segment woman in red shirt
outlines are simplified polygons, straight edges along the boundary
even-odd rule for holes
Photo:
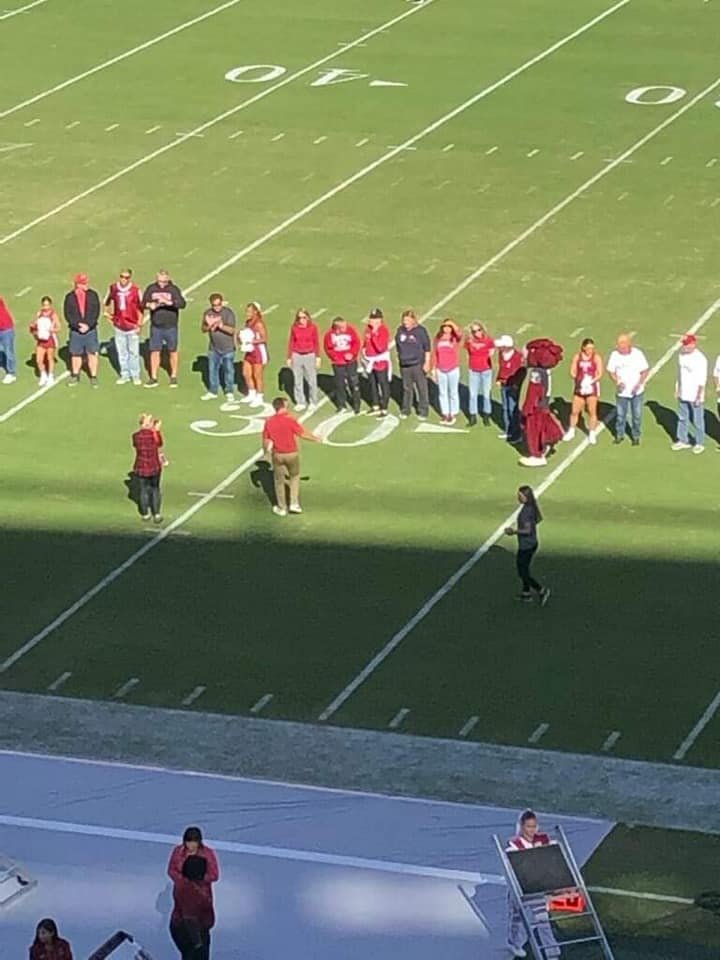
[[[168,865],[168,875],[174,883],[178,881],[182,875],[182,866],[189,856],[198,856],[204,858],[207,862],[207,869],[204,880],[208,887],[219,879],[219,868],[217,858],[213,849],[204,843],[201,829],[196,826],[188,826],[184,832],[181,844],[175,847],[172,851]]]
[[[301,411],[306,408],[305,385],[307,384],[309,392],[309,401],[312,408],[318,405],[318,392],[317,373],[321,360],[318,328],[307,309],[298,309],[290,330],[287,352],[287,365],[293,371],[295,411]]]
[[[241,347],[245,349],[242,371],[248,393],[244,400],[254,407],[261,407],[264,403],[264,366],[268,365],[269,359],[267,344],[267,333],[260,306],[257,302],[250,302],[246,308],[246,317],[245,328],[239,334]],[[245,336],[249,337],[245,345]]]
[[[596,350],[593,339],[587,338],[582,341],[579,351],[573,357],[570,370],[573,381],[573,398],[569,426],[562,440],[569,441],[574,439],[576,427],[581,413],[587,410],[588,420],[588,441],[591,445],[596,443],[598,423],[598,405],[600,390],[600,381],[604,372],[602,357]]]
[[[446,319],[441,325],[434,342],[432,357],[432,374],[438,386],[440,408],[443,421],[449,425],[453,425],[459,412],[460,352],[461,332],[457,324],[452,319]]]
[[[362,360],[368,376],[371,398],[371,410],[381,417],[387,416],[390,396],[390,377],[391,373],[390,354],[390,330],[384,322],[383,311],[379,308],[375,308],[370,312],[364,336],[362,351]]]
[[[477,423],[478,407],[478,397],[482,396],[482,421],[485,426],[489,426],[492,409],[491,394],[493,379],[492,359],[495,345],[483,324],[475,322],[470,325],[470,330],[464,345],[468,355],[469,377],[469,422],[472,427]]]
[[[175,881],[173,891],[173,910],[170,922],[170,934],[183,960],[209,960],[210,942],[210,931],[214,925],[215,921],[211,887],[207,881],[207,871],[208,863],[204,856],[190,855],[183,863],[180,877]]]
[[[59,936],[57,925],[53,919],[45,918],[38,923],[34,941],[29,950],[29,960],[73,960],[70,944],[64,939]]]

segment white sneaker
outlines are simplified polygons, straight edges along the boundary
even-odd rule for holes
[[[132,382],[134,386],[141,386],[142,382],[140,378],[133,378]]]
[[[294,409],[298,412],[304,411],[306,408],[306,404],[302,403],[298,403],[300,404],[295,404]]]
[[[48,375],[46,371],[42,371],[39,378],[39,386],[41,387],[47,385],[48,381]]]
[[[2,382],[4,385],[8,385],[12,384],[16,381],[17,377],[14,375],[9,373],[3,378]]]
[[[298,504],[290,504],[289,509],[290,514],[300,514],[303,512],[301,506]]]
[[[200,399],[203,401],[207,401],[217,399],[217,394],[216,394],[209,391],[202,395]]]
[[[120,377],[116,379],[116,385],[122,385],[126,384],[130,382],[130,378],[122,375]]]
[[[540,457],[524,456],[519,458],[518,463],[523,466],[530,467],[543,466],[547,465],[547,461],[544,456]]]
[[[508,438],[508,435],[505,433],[500,433],[496,436],[498,436],[498,439],[505,440],[509,439]]]
[[[256,396],[256,392],[254,390],[250,390],[245,396],[240,398],[240,402],[247,403],[251,403],[255,400]]]
[[[692,453],[698,455],[703,453],[705,449],[704,445],[700,444],[696,444],[693,448]]]
[[[575,427],[569,427],[566,431],[562,438],[564,442],[571,442],[575,437]]]
[[[225,394],[225,398],[227,402],[234,403],[235,401],[235,396],[233,392],[226,392]]]
[[[688,442],[677,441],[671,445],[671,450],[676,451],[680,451],[689,449],[692,447]]]
[[[250,405],[253,408],[258,408],[264,406],[264,399],[262,394],[256,394]]]
[[[513,957],[518,958],[523,958],[527,956],[526,952],[523,948],[514,946],[514,945],[508,943],[507,948],[511,953]]]
[[[591,445],[596,445],[597,441],[597,435],[595,430],[589,430],[588,435],[588,443]]]
[[[276,516],[283,517],[287,516],[287,510],[276,505],[272,507],[272,511]]]
[[[46,384],[47,386],[51,386],[55,384],[55,379],[54,374],[50,373],[46,375]]]

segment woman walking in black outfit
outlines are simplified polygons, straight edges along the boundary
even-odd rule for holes
[[[520,599],[525,602],[532,602],[534,592],[543,607],[550,597],[550,588],[544,587],[532,577],[530,569],[533,558],[538,548],[537,526],[542,521],[543,517],[531,486],[523,485],[518,489],[517,498],[521,506],[517,519],[517,527],[507,527],[505,533],[509,536],[517,536],[518,543],[517,558],[517,570],[523,586]]]

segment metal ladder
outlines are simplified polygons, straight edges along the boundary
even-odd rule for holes
[[[551,832],[552,840],[561,850],[572,884],[567,885],[584,900],[584,908],[578,912],[550,915],[553,924],[558,928],[583,920],[591,927],[591,932],[557,938],[557,947],[545,945],[541,942],[538,929],[538,922],[533,909],[541,898],[547,899],[567,892],[567,887],[560,890],[552,889],[525,895],[506,851],[504,844],[496,834],[493,838],[505,873],[510,899],[521,915],[528,939],[528,947],[534,960],[549,960],[559,946],[561,952],[566,947],[587,944],[588,950],[573,956],[582,956],[584,960],[614,960],[614,956],[583,878],[564,831],[560,825]]]

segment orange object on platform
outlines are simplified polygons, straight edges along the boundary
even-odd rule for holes
[[[550,912],[560,912],[581,913],[585,911],[586,907],[586,902],[583,896],[578,893],[573,893],[551,899],[549,906]]]

